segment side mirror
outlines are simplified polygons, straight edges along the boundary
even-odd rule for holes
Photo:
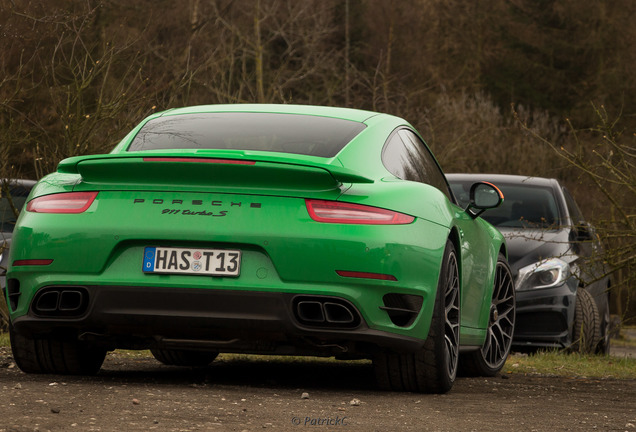
[[[466,210],[474,219],[486,210],[489,209],[498,207],[504,200],[504,196],[500,189],[493,184],[488,182],[480,182],[472,184],[470,191],[470,202]]]
[[[594,238],[593,234],[594,230],[593,230],[592,226],[585,222],[580,222],[573,227],[573,232],[575,240],[579,242],[590,241]]]

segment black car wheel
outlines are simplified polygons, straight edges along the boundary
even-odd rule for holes
[[[573,329],[571,350],[575,352],[586,353],[594,353],[601,337],[600,320],[598,308],[591,294],[583,288],[579,288],[577,291],[575,307],[575,313]]]
[[[50,338],[34,339],[16,332],[10,324],[10,339],[13,356],[16,363],[21,370],[27,373],[60,374],[65,375],[94,375],[99,371],[106,355],[106,350],[87,345],[81,342]]]
[[[374,360],[374,366],[378,383],[382,388],[387,390],[435,393],[445,393],[451,389],[457,373],[459,352],[460,310],[460,287],[458,262],[454,245],[449,240],[446,246],[429,333],[423,347],[419,352],[406,354],[384,353],[377,356]]]
[[[475,376],[494,376],[502,369],[511,350],[515,321],[515,289],[510,268],[504,256],[500,254],[498,259],[492,298],[489,321],[486,339],[481,349],[476,351],[464,354],[460,358],[460,367],[463,374]]]
[[[206,366],[215,360],[219,352],[201,351],[183,350],[151,349],[151,352],[155,359],[166,365],[198,367]]]
[[[605,306],[605,311],[601,317],[600,330],[600,339],[598,344],[596,348],[596,353],[604,355],[610,355],[611,328],[611,322],[609,307],[609,295],[605,294],[606,299]]]

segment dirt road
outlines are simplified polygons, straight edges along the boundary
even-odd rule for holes
[[[559,378],[508,374],[494,378],[458,378],[451,392],[445,395],[402,394],[377,391],[373,386],[372,371],[369,364],[361,363],[308,362],[218,361],[208,368],[194,370],[163,366],[149,356],[133,357],[110,353],[99,376],[91,378],[25,375],[13,363],[8,348],[0,348],[0,431],[259,431],[263,430],[296,431],[486,431],[580,431],[603,430],[636,432],[636,380],[608,380]]]

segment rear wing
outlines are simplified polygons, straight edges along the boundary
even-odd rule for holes
[[[153,152],[133,152],[122,154],[109,154],[72,157],[61,161],[58,166],[58,173],[79,174],[82,178],[82,183],[95,184],[103,188],[109,185],[115,187],[123,185],[142,185],[146,187],[175,186],[208,187],[262,189],[311,190],[315,191],[335,189],[346,183],[374,183],[373,179],[343,167],[330,164],[309,162],[303,159],[290,158],[285,156],[218,152],[195,153]]]

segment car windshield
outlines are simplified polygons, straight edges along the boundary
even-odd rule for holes
[[[501,206],[486,211],[480,216],[496,227],[527,228],[557,228],[560,223],[559,213],[556,201],[552,189],[547,187],[534,186],[525,184],[506,184],[496,183],[504,195],[504,201]],[[473,181],[459,182],[450,180],[451,187],[460,205],[465,208],[469,202],[469,192]]]
[[[4,190],[0,188],[0,225],[2,233],[12,233],[17,219],[14,211],[14,207],[19,212],[22,208],[31,189],[20,186],[10,187],[9,194],[10,192],[10,198],[6,195]]]
[[[264,113],[201,113],[159,117],[146,123],[135,137],[128,149],[130,151],[169,149],[222,149],[279,152],[324,157],[333,157],[350,141],[366,127],[363,123],[340,119],[307,115]]]

